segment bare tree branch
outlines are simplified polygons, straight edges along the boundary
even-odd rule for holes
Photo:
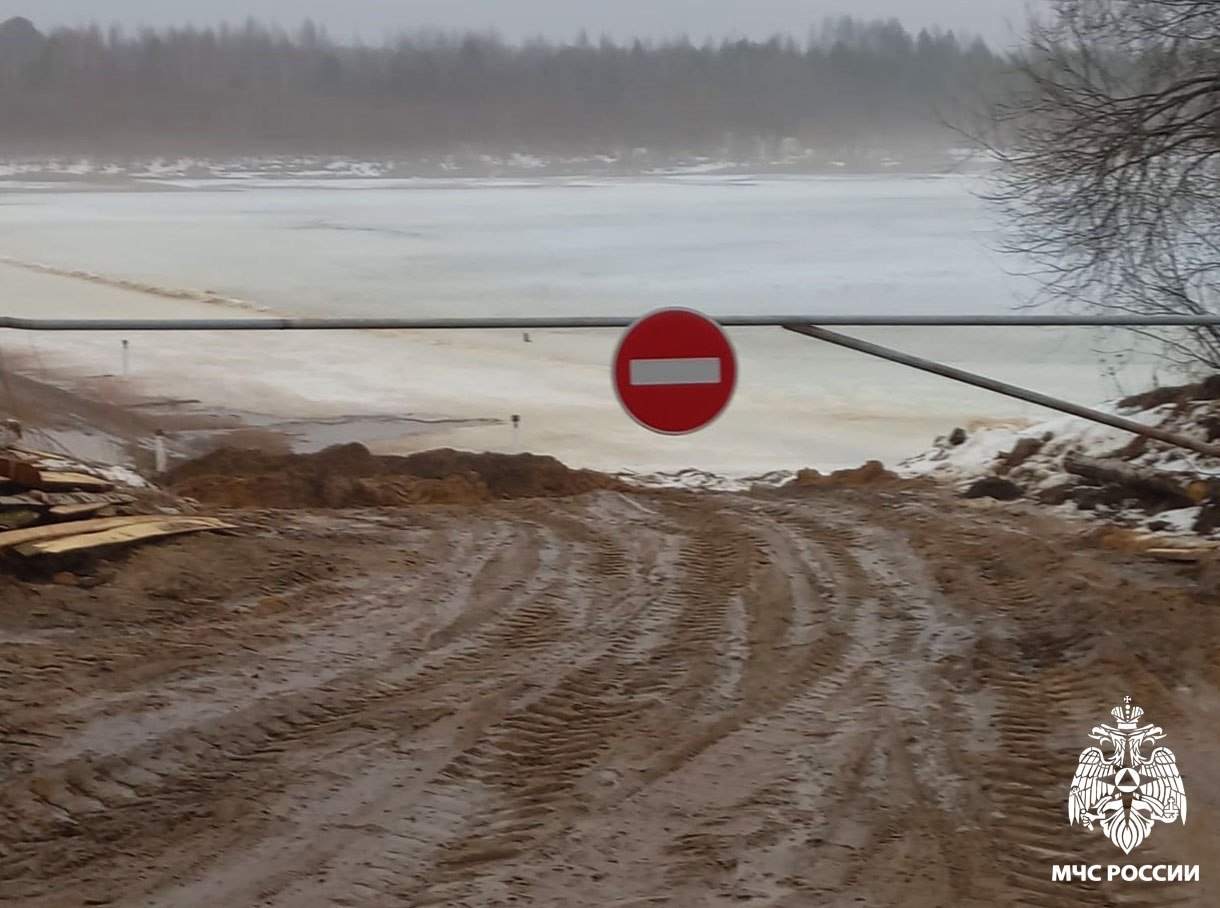
[[[1220,128],[1220,4],[1214,0],[1055,0],[1050,18],[1030,24],[1030,48],[1018,59],[1018,84],[1012,96],[994,107],[994,137],[987,143],[1001,164],[989,196],[1011,224],[1007,249],[1026,258],[1046,291],[1038,303],[1055,303],[1073,308],[1134,313],[1213,314],[1220,309]],[[1180,362],[1220,367],[1220,337],[1212,327],[1161,336],[1167,355]]]

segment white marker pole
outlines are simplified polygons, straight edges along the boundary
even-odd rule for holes
[[[129,377],[129,341],[125,338],[122,342],[122,370],[123,378],[126,379]]]
[[[164,434],[163,430],[157,429],[154,442],[155,470],[158,475],[163,474],[167,471],[168,465],[168,460]]]

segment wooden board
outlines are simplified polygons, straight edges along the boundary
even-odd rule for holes
[[[157,521],[166,519],[164,515],[140,515],[124,517],[106,518],[48,525],[4,532],[0,532],[0,550],[28,543],[60,538],[83,533],[104,531],[128,525]]]
[[[53,506],[47,513],[50,517],[57,520],[74,520],[93,515],[107,508],[115,507],[112,503],[104,502],[69,504]]]
[[[1191,547],[1187,548],[1153,548],[1145,550],[1147,554],[1160,560],[1188,563],[1199,562],[1212,555],[1217,551],[1214,547]]]
[[[40,459],[61,462],[65,459],[65,455],[42,451],[23,444],[18,444],[13,446],[9,449],[14,455],[31,461]]]
[[[36,523],[43,517],[42,512],[37,510],[6,509],[0,511],[0,530],[4,530],[23,527]]]
[[[1068,472],[1097,483],[1109,484],[1141,490],[1178,502],[1183,506],[1199,504],[1207,497],[1210,491],[1208,484],[1194,476],[1160,472],[1155,469],[1137,466],[1118,459],[1096,458],[1070,453],[1064,457],[1064,467]]]
[[[13,495],[0,495],[0,514],[14,510],[44,510],[52,506],[38,495],[27,493]]]
[[[0,480],[25,488],[49,491],[60,491],[79,490],[95,492],[109,492],[115,485],[111,482],[85,473],[47,470],[40,469],[28,463],[11,458],[0,458]]]
[[[181,517],[156,520],[122,526],[98,532],[86,533],[24,544],[17,547],[18,553],[26,557],[62,554],[127,544],[195,532],[234,529],[234,525],[212,518]]]
[[[133,504],[136,500],[134,496],[121,493],[67,492],[49,492],[33,491],[10,495],[0,495],[0,512],[8,510],[40,509],[44,510],[64,506],[95,504],[100,506]]]
[[[0,460],[0,481],[6,481],[16,485],[34,489],[36,483],[40,481],[41,475],[38,469],[23,461],[3,456]]]
[[[43,490],[54,491],[80,490],[98,492],[105,492],[114,488],[113,483],[91,475],[79,473],[47,471],[41,469],[37,484],[31,487]]]

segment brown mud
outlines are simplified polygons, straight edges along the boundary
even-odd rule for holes
[[[404,456],[375,456],[359,443],[332,447],[313,455],[269,454],[256,450],[221,449],[175,468],[163,479],[166,487],[177,494],[211,506],[278,508],[339,508],[420,504],[474,504],[503,499],[571,496],[595,490],[624,489],[623,484],[615,478],[592,471],[570,469],[552,457],[529,454],[478,453],[441,449]]]
[[[1216,835],[1220,602],[1214,565],[1165,565],[1110,547],[1053,518],[976,509],[929,486],[890,482],[864,487],[818,485],[751,494],[606,491],[463,506],[240,512],[240,536],[192,537],[131,551],[104,585],[89,589],[0,580],[0,900],[30,908],[248,906],[772,906],[1213,905],[1220,902]],[[1130,860],[1099,835],[1067,826],[1066,792],[1089,729],[1128,693],[1166,733],[1187,781],[1189,823],[1159,826]],[[1199,884],[1052,884],[1052,863],[1199,863]],[[513,483],[482,473],[484,487],[506,498]]]

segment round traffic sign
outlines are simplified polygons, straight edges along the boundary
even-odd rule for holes
[[[624,334],[614,355],[612,374],[616,394],[627,413],[643,427],[662,434],[686,434],[704,428],[722,413],[732,396],[736,384],[737,364],[732,345],[719,324],[707,316],[689,309],[671,308],[653,312],[636,321]]]

